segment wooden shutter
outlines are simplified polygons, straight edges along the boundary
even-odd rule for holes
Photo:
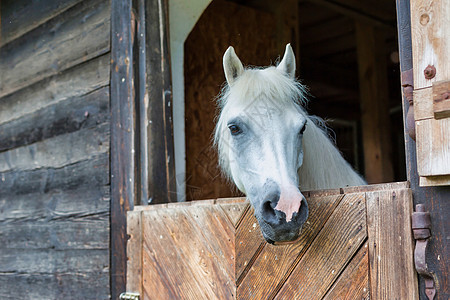
[[[450,0],[435,1],[431,0],[423,0],[419,1],[411,1],[411,21],[413,60],[414,92],[414,114],[416,133],[417,159],[418,173],[420,177],[420,186],[450,185],[450,58]]]

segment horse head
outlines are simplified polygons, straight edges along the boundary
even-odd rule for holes
[[[283,58],[277,67],[270,67],[263,69],[245,69],[231,46],[223,56],[223,65],[227,84],[220,98],[221,113],[216,126],[215,142],[218,147],[220,163],[223,169],[251,202],[264,237],[270,243],[294,241],[299,237],[300,231],[308,216],[308,205],[305,198],[299,189],[299,180],[298,171],[303,162],[303,137],[308,134],[308,117],[301,105],[304,98],[304,87],[295,78],[295,57],[290,45],[288,44]]]

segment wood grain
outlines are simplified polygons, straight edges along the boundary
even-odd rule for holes
[[[432,99],[433,95],[432,86],[427,88],[421,89],[413,91],[414,107],[414,118],[416,121],[433,118],[433,103]]]
[[[222,201],[218,202],[218,203],[222,208],[235,228],[237,228],[244,215],[244,213],[248,210],[250,205],[248,201],[245,200],[245,198],[236,198],[236,201],[226,201],[228,202]]]
[[[134,292],[143,295],[142,261],[142,248],[143,242],[142,237],[143,233],[142,218],[142,213],[139,211],[128,211],[127,214],[127,261],[126,292]]]
[[[431,119],[420,120],[416,122],[417,160],[418,174],[421,176],[429,176],[446,175],[450,174],[450,118],[437,120]]]
[[[81,0],[42,1],[36,2],[25,0],[3,0],[0,5],[0,9],[2,13],[1,24],[1,34],[0,47],[28,32],[51,19],[81,1]]]
[[[412,197],[411,190],[407,189],[401,190],[370,192],[366,194],[367,210],[367,220],[369,251],[370,283],[371,299],[418,299],[418,290],[416,273],[414,267],[413,252],[414,244],[412,235],[410,218],[412,213]]]
[[[450,56],[450,22],[448,17],[450,14],[450,0],[418,0],[416,1],[411,1],[411,28],[413,52],[414,89],[420,89],[430,87],[434,81],[450,80],[450,63],[448,59]],[[431,79],[425,78],[424,71],[429,65],[436,67],[436,76]]]
[[[81,3],[69,9],[43,25],[14,41],[0,48],[0,92],[0,98],[22,88],[68,68],[86,61],[109,51],[110,41],[110,2],[103,0],[95,0]]]
[[[109,86],[110,72],[110,56],[109,53],[75,66],[55,75],[40,81],[36,83],[7,96],[1,98],[0,123],[6,123],[37,111],[51,105],[64,101],[71,101],[73,97],[80,97],[102,87]]]
[[[356,299],[369,300],[369,276],[368,245],[366,241],[355,255],[342,273],[325,296],[323,300],[351,300]]]
[[[447,78],[447,81],[439,82],[434,82],[432,87],[433,93],[433,108],[434,118],[437,119],[447,118],[450,117],[450,78]]]
[[[39,142],[0,153],[0,172],[12,170],[18,171],[42,168],[59,168],[85,160],[89,160],[96,156],[109,152],[109,142],[110,138],[109,133],[110,127],[109,123],[103,123],[98,126],[69,133],[50,138]]]
[[[237,293],[237,299],[262,299],[273,298],[292,271],[292,270],[313,242],[319,232],[344,196],[342,195],[315,197],[307,199],[310,212],[310,217],[302,230],[302,234],[300,240],[294,244],[274,246],[267,243],[252,265],[248,273],[239,285]],[[242,246],[237,243],[237,253],[246,251],[246,249],[238,249]],[[259,225],[255,230],[260,230]]]
[[[97,188],[109,184],[109,155],[105,153],[96,157],[60,168],[43,168],[34,170],[16,171],[9,171],[0,173],[0,197],[19,195],[24,195],[30,193],[46,193],[50,191],[63,190],[69,191],[83,188],[87,189],[93,187]],[[72,198],[77,200],[77,197]]]
[[[347,194],[341,201],[338,206],[305,254],[292,272],[275,299],[318,299],[322,298],[362,244],[367,236],[366,225],[366,207],[364,193],[358,194]]]
[[[109,122],[109,87],[104,87],[85,95],[79,97],[75,97],[69,101],[64,101],[41,109],[33,113],[25,115],[21,118],[10,121],[0,125],[0,134],[2,138],[0,141],[0,151],[2,151],[26,145],[59,135],[97,126],[99,124]]]
[[[444,175],[440,176],[436,176],[420,177],[419,180],[419,184],[421,187],[434,186],[449,186],[450,184],[450,175]]]
[[[205,298],[214,299],[231,299],[235,296],[234,277],[234,228],[222,210],[219,206],[214,207],[202,206],[185,208],[181,206],[177,208],[143,211],[144,248],[143,259],[144,299],[201,299]]]
[[[168,0],[152,0],[145,3],[145,19],[147,20],[145,24],[146,46],[146,63],[145,70],[146,94],[145,96],[148,100],[148,104],[145,108],[146,117],[145,118],[148,122],[141,130],[147,130],[147,140],[142,142],[147,143],[148,152],[141,155],[147,155],[148,167],[148,182],[143,184],[148,184],[148,197],[152,204],[171,202],[177,202],[177,186],[175,168],[175,163],[173,131],[171,66],[168,31],[169,31],[168,12]]]

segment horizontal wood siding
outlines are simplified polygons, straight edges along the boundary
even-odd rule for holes
[[[2,35],[0,53],[0,258],[0,299],[110,299],[110,87],[110,0],[83,0],[43,1],[37,3],[19,0],[1,2]]]

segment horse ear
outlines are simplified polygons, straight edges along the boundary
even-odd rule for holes
[[[290,44],[288,44],[287,43],[285,52],[282,60],[278,66],[277,65],[277,69],[285,73],[294,79],[295,75],[296,65],[294,53]]]
[[[230,46],[226,51],[223,57],[223,64],[225,76],[229,86],[231,86],[237,78],[238,77],[243,73],[244,69],[244,68],[241,62],[237,56],[232,46]]]

